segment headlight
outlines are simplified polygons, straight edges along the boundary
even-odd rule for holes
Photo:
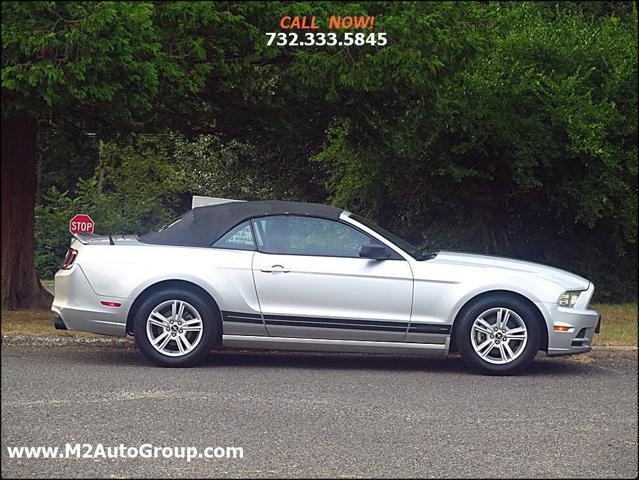
[[[566,291],[560,296],[559,301],[559,305],[564,307],[568,307],[573,308],[576,303],[582,291]]]

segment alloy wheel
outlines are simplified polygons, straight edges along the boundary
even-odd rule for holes
[[[528,341],[528,330],[521,316],[514,311],[507,308],[497,307],[485,311],[476,318],[472,325],[471,332],[471,343],[476,353],[481,359],[493,364],[506,364],[512,362],[522,354]]]
[[[190,304],[182,300],[167,300],[156,306],[147,318],[146,331],[148,339],[154,349],[164,355],[175,357],[186,355],[194,350],[202,339],[203,331],[203,323],[199,312]]]

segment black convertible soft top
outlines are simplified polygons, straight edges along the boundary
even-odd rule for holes
[[[233,227],[250,218],[275,215],[293,215],[310,216],[334,220],[338,219],[343,210],[339,208],[320,204],[280,201],[249,201],[247,202],[228,202],[215,205],[194,208],[181,216],[178,220],[159,232],[153,232],[141,236],[140,241],[144,243],[166,245],[205,247],[211,245]]]

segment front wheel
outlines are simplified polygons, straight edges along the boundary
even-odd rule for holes
[[[168,289],[153,294],[142,303],[136,314],[134,328],[136,345],[147,358],[157,365],[171,367],[181,367],[190,366],[202,360],[209,350],[219,332],[219,321],[213,309],[201,296],[187,290]]]
[[[463,312],[456,330],[455,341],[464,359],[469,365],[482,373],[494,375],[507,375],[517,373],[531,364],[539,348],[541,333],[536,312],[524,302],[507,296],[495,296],[483,299],[472,305]]]

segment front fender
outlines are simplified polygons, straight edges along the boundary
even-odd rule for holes
[[[453,307],[448,318],[448,323],[453,324],[455,319],[463,307],[475,298],[481,295],[491,293],[501,293],[505,292],[518,294],[524,297],[533,303],[540,302],[539,297],[529,290],[520,287],[516,285],[504,284],[491,284],[474,288],[459,298]]]

